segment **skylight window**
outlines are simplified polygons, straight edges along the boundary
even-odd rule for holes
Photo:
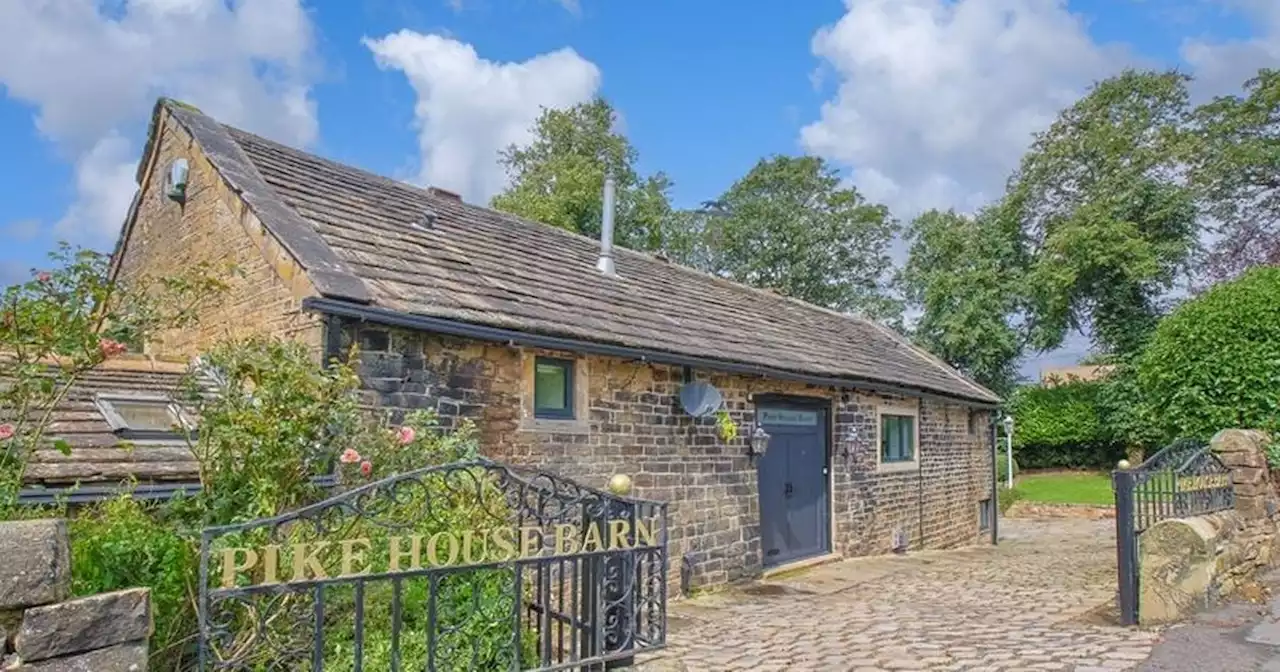
[[[117,434],[138,436],[175,435],[193,429],[193,422],[167,397],[153,396],[99,395],[96,401],[98,409]]]

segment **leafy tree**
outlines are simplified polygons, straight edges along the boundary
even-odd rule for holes
[[[820,158],[776,156],[761,160],[718,199],[705,204],[698,212],[686,214],[682,228],[695,243],[683,249],[684,261],[712,273],[757,287],[774,289],[786,295],[835,310],[860,312],[870,317],[891,320],[901,314],[901,304],[890,297],[886,276],[892,265],[887,251],[897,227],[886,207],[869,203],[851,186],[843,186],[837,173]]]
[[[1193,182],[1202,196],[1206,211],[1217,235],[1201,269],[1206,279],[1216,281],[1233,278],[1251,266],[1280,264],[1280,71],[1265,69],[1245,84],[1246,96],[1222,96],[1195,110],[1199,144],[1192,158]]]
[[[1020,310],[1023,269],[1017,246],[992,218],[992,211],[986,211],[975,217],[935,210],[923,213],[908,226],[909,256],[899,276],[899,281],[908,300],[923,311],[913,330],[914,338],[924,347],[998,393],[1009,392],[1017,378],[1017,363],[1023,352],[1024,337],[1011,319]]]
[[[1126,71],[1095,86],[1085,97],[1063,111],[1048,130],[1038,135],[1014,176],[1001,206],[1001,217],[1016,223],[1028,263],[1023,285],[1027,290],[1029,344],[1044,351],[1059,346],[1070,329],[1091,329],[1098,350],[1113,353],[1135,352],[1150,333],[1164,308],[1162,300],[1174,282],[1187,268],[1198,234],[1194,193],[1182,178],[1189,141],[1186,76],[1176,73]]]
[[[527,147],[510,146],[501,155],[501,160],[511,180],[510,188],[491,199],[493,208],[596,238],[601,229],[603,186],[607,170],[613,175],[616,185],[615,240],[618,245],[639,250],[661,250],[666,245],[672,213],[667,193],[671,183],[663,173],[642,177],[634,167],[639,153],[616,128],[616,114],[608,101],[598,99],[567,109],[545,109],[534,124],[534,141]]]
[[[1248,271],[1237,280],[1212,287],[1201,296],[1182,305],[1162,321],[1144,351],[1134,361],[1133,372],[1137,393],[1135,416],[1150,432],[1149,439],[1162,442],[1184,437],[1207,439],[1220,429],[1235,427],[1280,431],[1280,305],[1280,267],[1262,267]]]

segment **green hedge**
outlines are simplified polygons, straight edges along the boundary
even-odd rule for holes
[[[1009,410],[1015,418],[1014,441],[1015,455],[1019,467],[1025,469],[1066,468],[1081,469],[1109,469],[1125,456],[1124,443],[1111,429],[1103,401],[1105,383],[1100,381],[1078,381],[1052,386],[1024,386],[1015,391],[1010,400]]]
[[[1137,418],[1156,442],[1164,443],[1183,437],[1207,439],[1223,428],[1255,428],[1275,432],[1280,429],[1280,267],[1263,267],[1252,270],[1233,282],[1217,285],[1199,297],[1185,303],[1161,321],[1151,339],[1135,362]]]

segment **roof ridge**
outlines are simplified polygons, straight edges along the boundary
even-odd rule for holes
[[[759,294],[766,298],[785,301],[807,309],[816,310],[835,316],[864,323],[877,324],[873,319],[859,314],[842,312],[802,300],[773,290],[755,287],[671,260],[662,258],[653,253],[619,246],[615,243],[614,252],[638,257],[714,281],[722,285]],[[234,126],[222,124],[227,128],[267,144],[304,154],[334,168],[357,172],[387,185],[406,190],[421,196],[430,201],[437,201],[445,198],[434,194],[430,190],[434,186],[423,186],[392,178],[364,168],[344,163],[282,143]],[[600,241],[591,236],[481,204],[458,199],[463,206],[488,212],[559,235],[583,241],[598,246]]]
[[[342,170],[358,172],[363,175],[390,186],[411,191],[433,201],[446,198],[435,195],[428,191],[429,187],[424,187],[400,180],[394,179],[373,171],[350,164],[345,163],[274,140],[253,132],[228,124],[217,123],[237,134],[249,137],[257,141],[294,152],[301,153],[320,162]]]
[[[431,202],[448,202],[452,199],[434,194],[430,190],[434,188],[443,188],[432,185],[424,186],[386,176],[368,169],[334,160],[324,156],[303,150],[237,127],[224,124],[224,127],[266,144],[303,154],[326,165],[342,170],[355,172],[375,180],[385,185],[408,191],[422,197]],[[501,217],[570,238],[584,241],[599,246],[599,239],[591,236],[494,208],[485,204],[470,202],[459,197],[456,202],[466,207],[493,213]],[[651,256],[637,251],[615,245],[614,250],[638,255]]]
[[[127,353],[105,360],[86,371],[91,372],[143,372],[178,373],[185,370],[186,362],[180,358],[163,356],[159,357],[140,353]],[[37,359],[35,363],[50,366],[61,366],[72,362],[71,357],[52,355]],[[0,351],[0,361],[10,361],[16,357],[12,352]]]

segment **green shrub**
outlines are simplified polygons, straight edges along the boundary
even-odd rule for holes
[[[1052,386],[1024,386],[1015,391],[1010,400],[1009,410],[1015,419],[1014,444],[1019,466],[1028,469],[1063,468],[1110,468],[1125,455],[1125,443],[1112,429],[1104,400],[1107,381],[1078,381]]]
[[[124,495],[83,510],[71,520],[70,529],[74,591],[76,595],[86,595],[137,587],[149,587],[155,627],[152,652],[154,669],[182,669],[184,653],[196,629],[193,595],[197,584],[198,550],[193,539],[184,534],[155,507],[145,505]]]
[[[1184,437],[1206,440],[1221,429],[1234,427],[1262,429],[1274,432],[1280,428],[1280,267],[1255,268],[1233,282],[1215,286],[1197,298],[1183,304],[1161,322],[1134,364],[1138,415],[1157,441],[1164,443]]]
[[[301,344],[257,338],[218,346],[205,359],[219,373],[217,393],[189,399],[202,421],[193,451],[200,465],[203,487],[198,494],[159,505],[144,504],[125,496],[85,508],[71,523],[73,581],[78,595],[143,586],[150,587],[156,628],[151,642],[153,670],[189,670],[196,639],[200,531],[205,527],[243,522],[290,512],[338,493],[312,485],[310,477],[338,465],[339,490],[421,467],[474,458],[478,452],[474,427],[467,422],[451,432],[441,428],[432,413],[416,413],[397,428],[359,405],[358,378],[346,365],[319,368]],[[442,624],[452,622],[457,654],[438,653],[437,663],[447,670],[466,666],[459,661],[477,645],[482,670],[511,667],[512,572],[460,570],[441,580],[436,605]],[[478,527],[477,515],[497,515],[498,504],[482,508],[456,494],[460,482],[435,482],[415,499],[393,501],[400,513],[401,530],[460,532]],[[390,603],[390,584],[372,585],[366,599],[366,669],[389,669],[389,615],[376,610]],[[328,639],[334,669],[342,669],[344,653],[349,651],[354,602],[336,590],[326,601],[326,619],[334,622],[334,636]],[[270,632],[245,630],[248,636],[265,636],[276,648],[259,641],[250,644],[256,662],[270,669],[274,652],[312,634],[287,618],[276,618]],[[402,637],[404,663],[417,661],[414,647],[426,642],[426,610],[404,614]],[[393,511],[380,508],[375,517],[343,528],[344,538],[382,539],[394,532],[386,523]],[[229,545],[258,546],[268,542],[264,529],[218,538]],[[317,528],[300,524],[288,530],[289,541],[316,541]],[[425,602],[425,579],[405,581],[405,599]],[[307,594],[285,599],[287,609],[310,608]],[[354,459],[338,460],[341,453],[355,455]]]

